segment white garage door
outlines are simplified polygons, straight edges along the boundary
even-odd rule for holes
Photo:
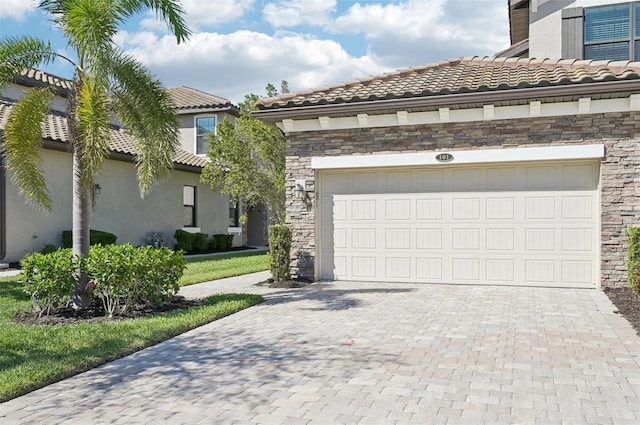
[[[594,287],[598,278],[598,226],[599,206],[598,185],[599,165],[596,161],[568,163],[441,167],[340,172],[322,171],[320,193],[320,273],[322,279],[442,283],[508,284]]]

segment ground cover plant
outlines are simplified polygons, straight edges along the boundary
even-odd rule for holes
[[[269,254],[265,252],[243,252],[237,253],[187,258],[187,266],[182,277],[179,281],[180,286],[184,286],[193,284],[222,278],[235,276],[267,270],[269,268],[268,259]]]
[[[180,308],[161,312],[148,308],[139,311],[132,309],[129,313],[138,318],[132,319],[119,318],[99,321],[77,320],[75,324],[65,325],[30,325],[16,322],[16,318],[32,309],[31,301],[16,277],[0,278],[0,363],[0,402],[7,400],[155,344],[194,328],[261,302],[262,298],[257,295],[231,294],[215,295],[191,304],[191,308]]]

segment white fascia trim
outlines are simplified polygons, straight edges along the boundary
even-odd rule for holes
[[[339,130],[384,127],[394,127],[408,125],[423,125],[462,122],[472,122],[494,120],[514,120],[535,117],[550,117],[571,115],[634,111],[640,109],[640,98],[637,94],[633,94],[625,98],[594,100],[587,97],[574,101],[566,102],[544,103],[537,101],[532,101],[525,105],[509,106],[496,106],[489,104],[477,108],[459,109],[441,108],[435,111],[425,112],[413,112],[401,111],[390,114],[371,115],[363,114],[345,117],[329,117],[325,116],[314,119],[302,119],[298,120],[286,119],[276,124],[287,133],[314,131]]]
[[[446,152],[453,155],[453,160],[448,162],[438,162],[436,156],[445,152],[439,151],[392,154],[343,156],[311,157],[311,168],[320,170],[325,169],[339,169],[407,166],[438,165],[449,165],[483,163],[499,163],[533,161],[567,160],[576,159],[598,159],[604,157],[605,150],[603,144],[588,145],[560,146],[499,149],[455,150]]]

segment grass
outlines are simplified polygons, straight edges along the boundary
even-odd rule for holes
[[[179,283],[183,286],[222,278],[236,276],[266,270],[268,269],[268,253],[260,252],[243,252],[213,256],[193,257],[187,259],[187,267],[184,274]]]
[[[31,309],[31,303],[15,278],[0,278],[0,403],[7,400],[155,344],[194,328],[261,302],[263,298],[257,295],[225,294],[208,297],[201,306],[159,314],[155,316],[123,321],[90,323],[62,326],[29,326],[15,323],[11,319],[14,313]]]

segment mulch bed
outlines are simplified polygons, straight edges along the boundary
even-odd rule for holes
[[[257,283],[256,286],[267,286],[271,288],[300,288],[308,285],[312,283],[312,280],[298,279],[294,279],[276,282],[272,279],[268,279],[268,280]]]
[[[636,331],[639,336],[640,334],[640,294],[635,293],[629,287],[616,287],[614,288],[605,288],[604,291],[614,305],[618,309],[618,313],[625,317]]]
[[[20,323],[30,325],[67,325],[81,323],[91,323],[132,319],[150,316],[169,311],[197,306],[202,304],[202,300],[186,299],[180,296],[175,296],[168,302],[159,306],[136,304],[128,307],[124,314],[110,318],[106,316],[102,305],[94,304],[90,308],[79,310],[75,310],[71,308],[62,308],[54,310],[47,316],[38,317],[38,314],[32,311],[18,313],[14,317],[14,321]]]

